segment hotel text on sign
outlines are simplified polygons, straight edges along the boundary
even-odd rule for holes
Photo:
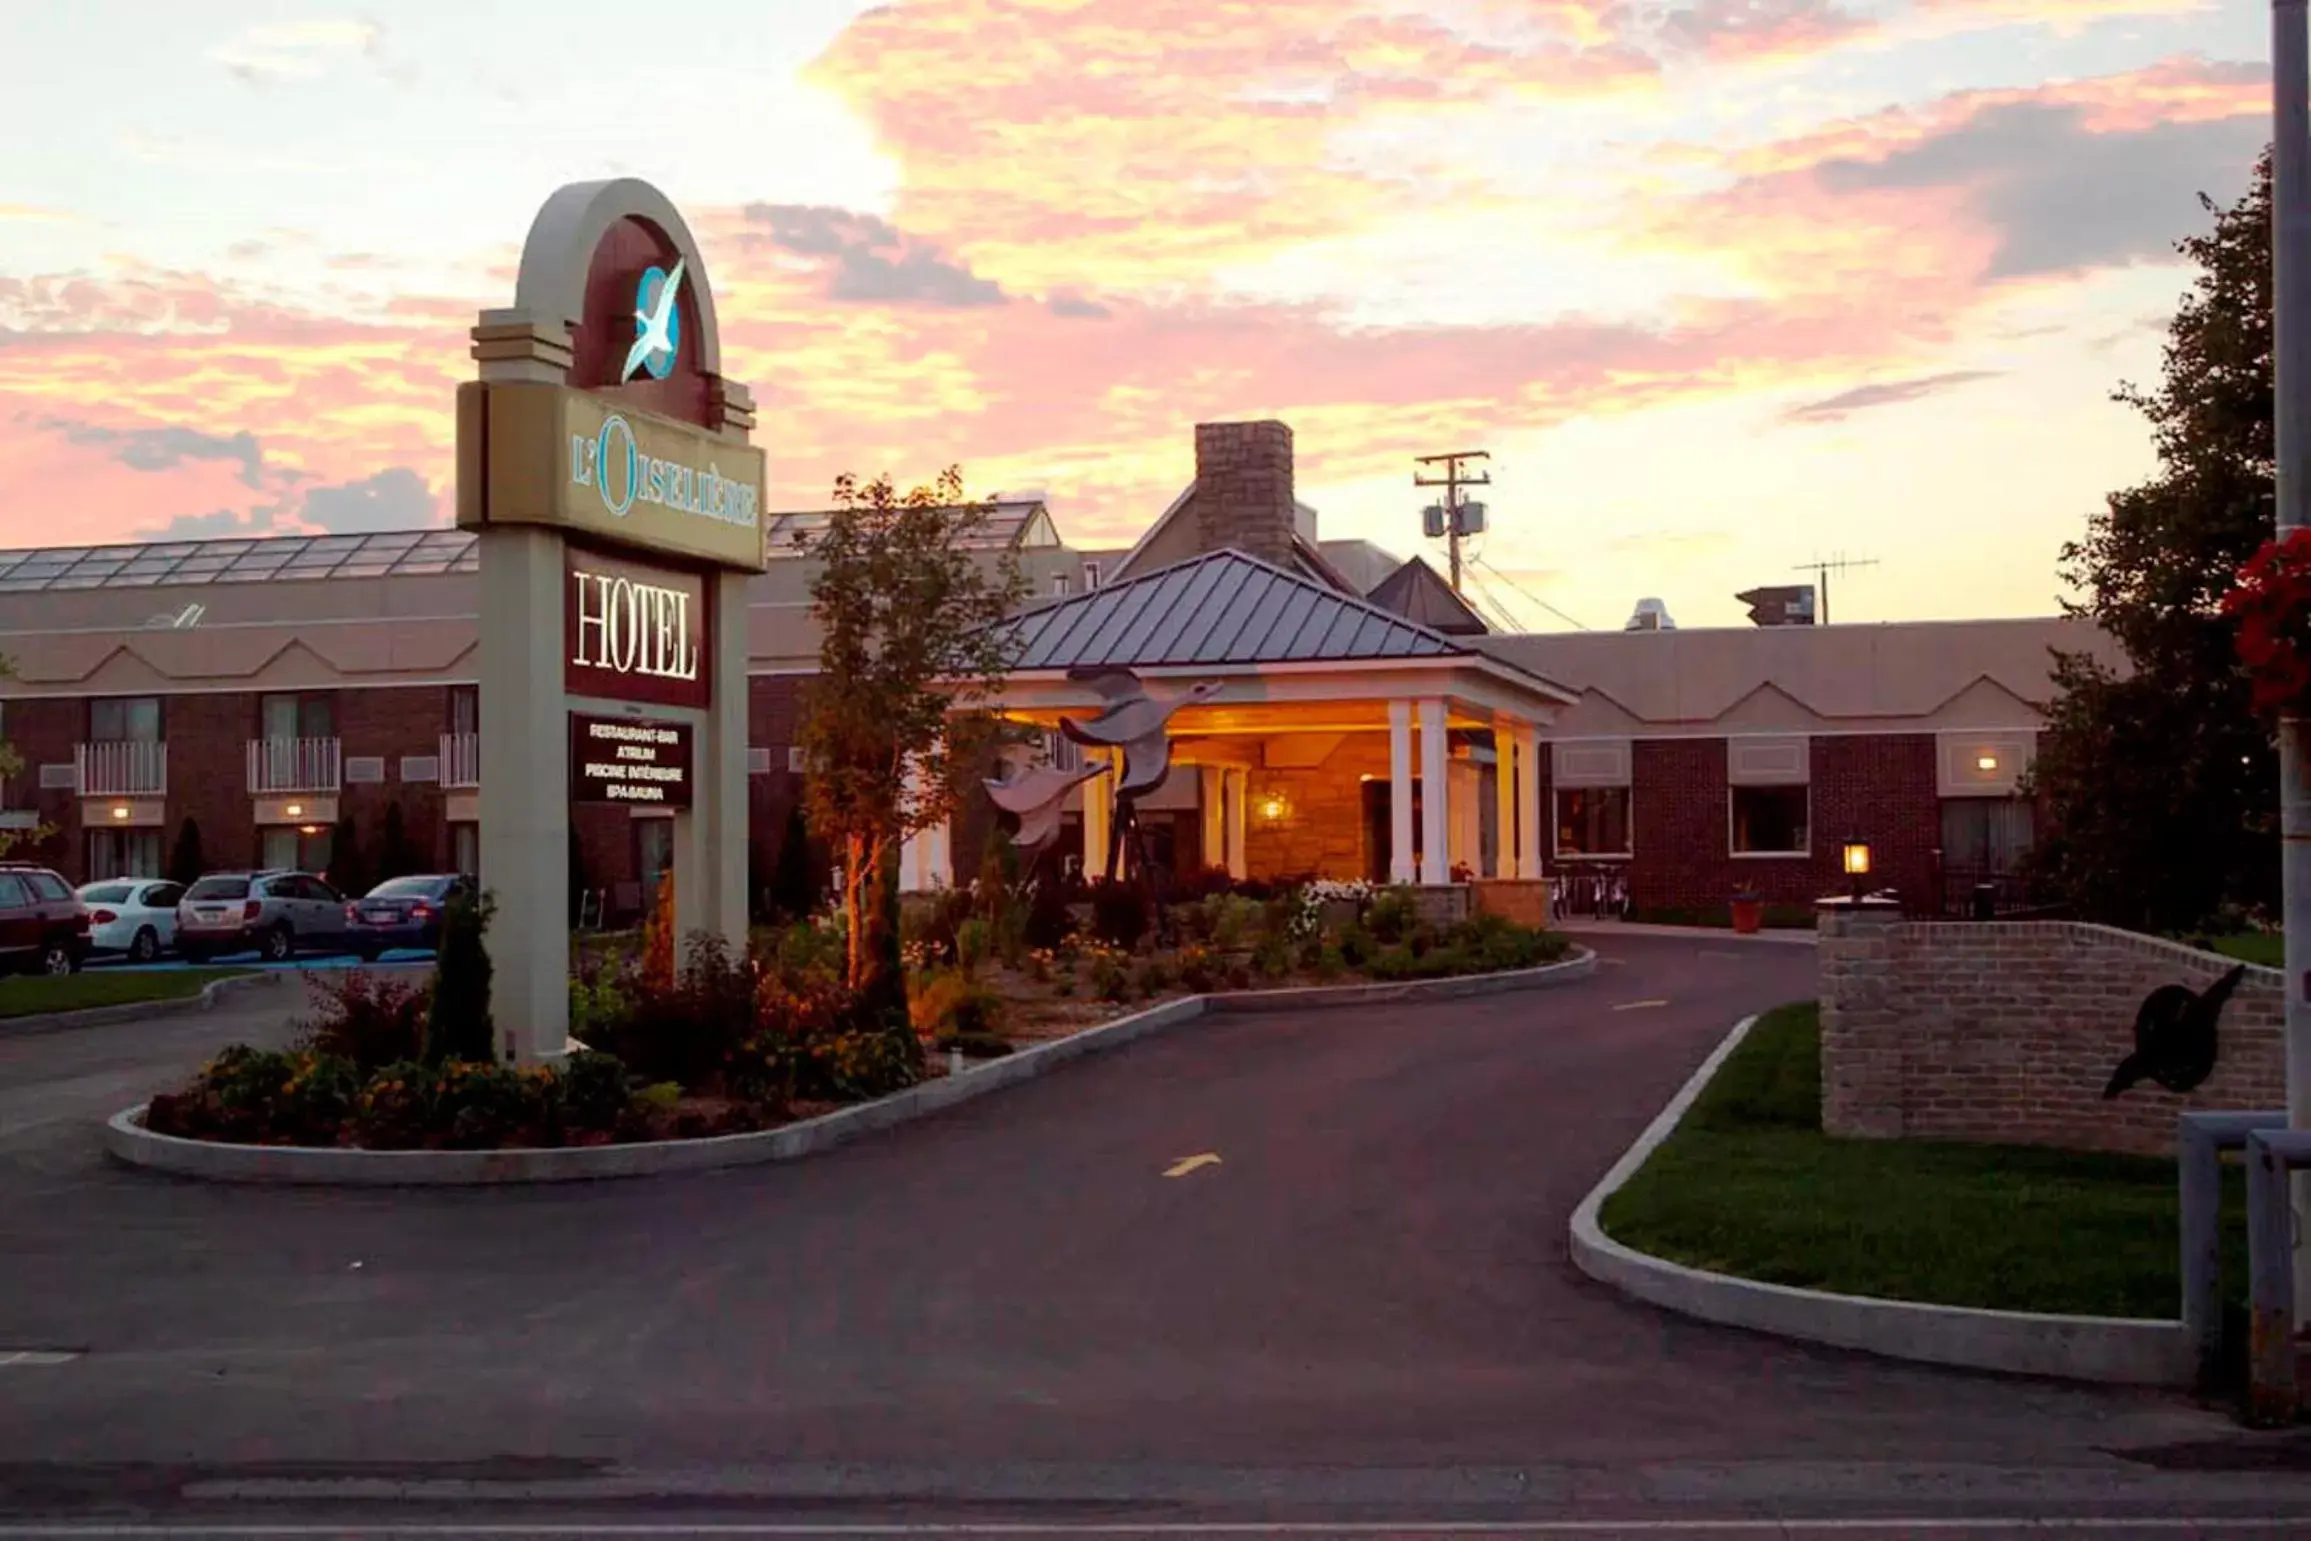
[[[564,673],[566,691],[579,696],[703,708],[711,698],[709,627],[705,584],[697,574],[621,561],[573,545],[566,550],[563,599]]]
[[[665,808],[689,808],[692,802],[693,733],[687,725],[619,718],[572,715],[571,794],[574,801]]]

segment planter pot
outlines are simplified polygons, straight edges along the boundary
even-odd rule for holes
[[[1731,901],[1732,928],[1738,934],[1756,934],[1762,929],[1764,906],[1762,899],[1737,898]]]
[[[1348,899],[1323,900],[1319,909],[1320,922],[1327,929],[1337,931],[1357,923],[1361,908],[1357,901]]]

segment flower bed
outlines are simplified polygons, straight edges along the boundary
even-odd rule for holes
[[[1161,998],[1221,991],[1429,979],[1530,968],[1564,956],[1565,938],[1486,915],[1442,927],[1419,919],[1413,893],[1354,884],[1301,884],[1260,895],[1227,887],[1169,902],[1117,883],[1073,893],[991,881],[908,906],[901,922],[907,1022],[873,1010],[839,983],[845,936],[838,921],[817,920],[758,935],[745,958],[696,937],[678,974],[661,937],[581,957],[571,985],[571,1035],[583,1046],[555,1065],[515,1068],[482,1058],[492,1037],[485,1016],[487,957],[445,947],[442,975],[417,986],[362,973],[309,982],[315,1004],[294,1050],[227,1049],[180,1092],[154,1097],[144,1121],[151,1132],[217,1142],[390,1150],[550,1148],[698,1138],[766,1129],[893,1093],[943,1073],[942,1060],[1005,1056],[1021,1045],[1067,1037]]]

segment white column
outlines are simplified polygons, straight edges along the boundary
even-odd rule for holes
[[[1518,723],[1514,732],[1517,762],[1517,804],[1519,812],[1518,857],[1520,877],[1537,880],[1543,873],[1542,852],[1543,807],[1540,794],[1539,747],[1535,728],[1532,724]]]
[[[712,577],[714,632],[710,640],[713,701],[697,736],[693,808],[676,812],[674,835],[675,934],[680,952],[687,959],[693,935],[701,932],[719,937],[734,956],[743,957],[748,941],[748,867],[749,804],[746,772],[749,686],[746,668],[746,576],[726,571]]]
[[[1481,788],[1481,767],[1471,760],[1452,759],[1448,761],[1447,779],[1452,789],[1448,812],[1448,853],[1451,863],[1465,866],[1482,877],[1480,798]]]
[[[1241,768],[1229,768],[1224,777],[1225,809],[1225,844],[1227,868],[1231,877],[1241,880],[1248,876],[1246,848],[1246,808],[1248,796],[1248,770]]]
[[[491,528],[481,539],[480,822],[480,881],[499,899],[487,943],[492,962],[491,1013],[500,1035],[499,1052],[529,1064],[558,1058],[567,1042],[569,941],[567,902],[570,806],[569,739],[562,660],[564,561],[562,536],[547,529],[511,525]]]
[[[1393,884],[1411,883],[1414,879],[1412,801],[1411,702],[1393,699],[1388,704],[1390,734],[1391,830],[1389,881]]]
[[[1114,767],[1106,749],[1084,746],[1087,763],[1105,763],[1110,767],[1108,772],[1090,778],[1081,784],[1084,834],[1083,871],[1089,880],[1103,875],[1110,835]]]
[[[1424,885],[1440,886],[1449,882],[1447,832],[1450,801],[1444,702],[1436,697],[1419,701],[1422,816],[1422,844],[1419,881]]]
[[[1507,720],[1496,719],[1494,731],[1495,755],[1495,800],[1496,838],[1493,876],[1503,880],[1529,875],[1520,871],[1516,823],[1518,774],[1517,757],[1512,726]]]
[[[1227,866],[1227,852],[1225,806],[1226,771],[1220,766],[1198,766],[1201,863],[1206,868],[1223,868]]]

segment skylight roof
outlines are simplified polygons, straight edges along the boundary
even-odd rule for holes
[[[479,571],[474,534],[452,528],[357,535],[298,536],[0,551],[0,592],[11,592],[459,573]]]

